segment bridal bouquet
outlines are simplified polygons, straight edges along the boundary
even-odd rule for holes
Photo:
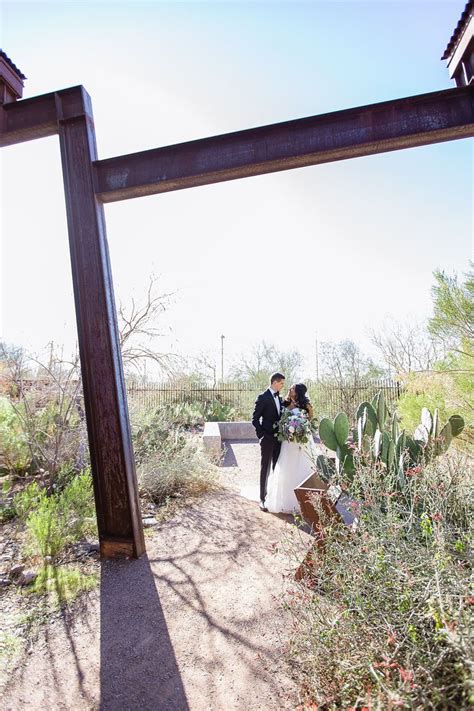
[[[303,444],[307,443],[312,437],[311,423],[306,412],[302,410],[296,413],[284,408],[280,419],[277,425],[278,429],[276,435],[277,439],[281,442],[285,441]]]

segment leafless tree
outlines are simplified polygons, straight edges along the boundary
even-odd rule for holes
[[[215,357],[211,354],[207,352],[202,352],[196,359],[193,371],[196,376],[204,381],[212,380],[213,387],[215,387],[217,382],[217,363]]]
[[[166,310],[173,294],[154,294],[157,279],[150,276],[150,281],[144,305],[137,305],[132,298],[130,307],[125,307],[120,303],[118,311],[120,342],[124,369],[133,368],[140,373],[144,363],[148,360],[156,363],[161,371],[167,375],[172,375],[181,363],[181,359],[173,353],[159,352],[152,346],[152,341],[165,335],[156,324],[159,318]]]
[[[280,351],[273,345],[263,341],[253,346],[248,354],[243,354],[231,369],[231,377],[237,380],[254,384],[263,387],[268,384],[271,373],[275,371],[280,371],[285,375],[287,383],[294,382],[298,375],[303,363],[303,359],[301,355],[298,351]]]
[[[384,371],[369,358],[364,355],[356,344],[350,340],[345,340],[338,342],[329,342],[321,344],[322,382],[332,386],[338,393],[340,405],[346,413],[352,413],[360,401],[362,391],[368,383],[385,375]]]
[[[371,359],[364,355],[356,344],[350,340],[344,340],[339,342],[329,342],[321,344],[321,354],[322,370],[324,378],[338,382],[348,382],[356,384],[360,381],[372,378],[382,377],[384,374],[383,369],[376,365]]]
[[[445,354],[442,344],[431,337],[425,325],[417,322],[389,320],[385,322],[380,330],[371,329],[370,334],[371,340],[378,350],[384,361],[393,373],[400,376],[415,372],[432,370],[437,362]]]

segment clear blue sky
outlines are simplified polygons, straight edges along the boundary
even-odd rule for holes
[[[145,292],[149,273],[161,274],[163,289],[179,291],[163,326],[169,331],[162,345],[193,356],[201,350],[218,353],[221,332],[225,334],[228,362],[261,338],[283,347],[298,347],[308,359],[307,376],[313,359],[315,330],[322,341],[351,338],[368,349],[367,328],[390,314],[405,319],[430,315],[432,270],[465,271],[472,252],[473,164],[472,141],[464,140],[118,203],[105,207],[117,300],[126,301]],[[464,7],[464,2],[336,2],[302,3],[4,2],[2,8],[2,47],[28,77],[24,97],[82,83],[92,96],[100,158],[263,124],[451,87],[445,64],[439,59]],[[57,138],[51,138],[2,151],[3,321],[0,331],[6,339],[39,348],[52,339],[69,347],[74,340],[74,313]],[[269,309],[264,298],[272,265],[278,268],[282,285]]]

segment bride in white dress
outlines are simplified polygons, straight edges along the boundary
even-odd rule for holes
[[[315,470],[316,458],[319,452],[312,438],[303,445],[296,442],[283,441],[279,457],[274,469],[270,473],[267,484],[267,495],[265,501],[265,505],[269,512],[278,513],[299,513],[300,509],[294,490],[300,484]],[[312,406],[306,395],[307,389],[303,382],[291,386],[283,406],[296,414],[305,409],[311,421],[314,415]]]

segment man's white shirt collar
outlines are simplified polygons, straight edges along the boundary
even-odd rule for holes
[[[276,407],[279,414],[280,414],[280,401],[279,397],[280,397],[278,392],[272,389],[274,388],[270,387],[268,389],[272,395],[273,399],[274,397],[275,405]],[[274,396],[278,394],[278,398]]]

